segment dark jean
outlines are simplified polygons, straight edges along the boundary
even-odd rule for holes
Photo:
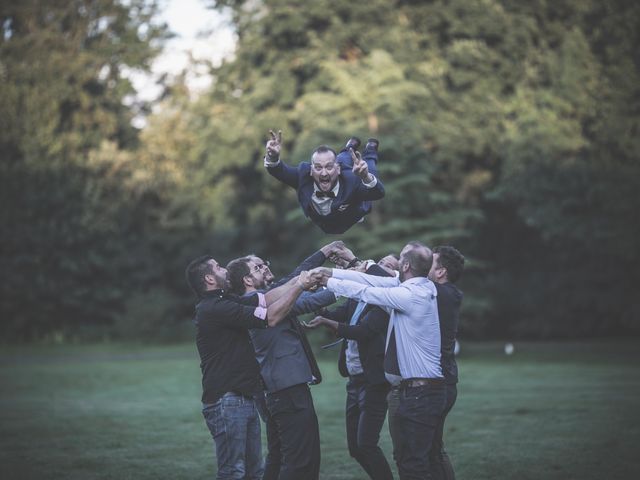
[[[315,480],[319,479],[320,457],[320,443],[318,422],[311,395],[308,385],[301,384],[266,395],[266,405],[275,425],[280,444],[281,462],[278,480]]]
[[[363,375],[351,377],[347,384],[346,419],[347,441],[350,455],[356,460],[373,480],[392,480],[393,476],[389,465],[382,451],[378,445],[380,434],[387,413],[387,394],[390,386],[386,383],[375,385],[366,382]]]
[[[393,455],[397,465],[401,480],[424,480],[430,478],[430,470],[429,453],[431,449],[438,424],[445,408],[446,396],[446,390],[444,385],[426,385],[428,386],[410,387],[391,391],[388,398],[389,410],[388,418],[390,434],[393,442]]]
[[[280,440],[276,423],[266,406],[266,401],[264,393],[256,396],[256,405],[261,418],[265,424],[267,443],[267,453],[264,466],[264,472],[262,480],[277,480],[279,476],[282,459]]]
[[[443,436],[444,428],[444,424],[447,416],[455,404],[457,397],[457,388],[456,384],[446,385],[446,397],[445,408],[443,413],[436,428],[432,447],[430,452],[431,480],[455,480],[455,476],[451,462],[444,448]]]
[[[263,469],[261,451],[260,422],[253,398],[243,396],[232,393],[228,393],[213,404],[203,404],[203,416],[214,440],[218,469],[216,479],[221,480],[257,480],[262,477]]]

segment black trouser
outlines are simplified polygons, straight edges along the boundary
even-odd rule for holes
[[[393,390],[389,396],[389,428],[393,444],[393,453],[399,472],[401,480],[423,480],[428,479],[431,471],[429,460],[429,455],[437,427],[445,407],[446,395],[445,384],[440,385],[428,385],[416,387],[408,387],[398,390]]]
[[[448,456],[444,449],[443,436],[444,428],[444,424],[447,416],[455,404],[457,397],[457,388],[456,384],[446,385],[446,399],[445,408],[437,426],[433,441],[432,447],[429,455],[431,468],[431,480],[455,480],[455,476],[452,465]]]
[[[350,455],[359,462],[372,480],[392,480],[393,476],[389,465],[382,451],[378,445],[380,434],[387,413],[387,394],[389,390],[389,386],[386,382],[378,385],[373,385],[365,381],[364,375],[350,377],[347,387],[346,414],[346,426],[348,447]]]
[[[315,480],[319,479],[320,455],[320,446],[318,422],[308,385],[300,384],[283,390],[266,394],[266,406],[272,418],[280,445],[280,470],[277,479],[282,480]]]
[[[277,480],[280,472],[281,462],[281,451],[280,440],[275,421],[266,406],[266,401],[263,393],[256,397],[256,406],[262,419],[265,424],[267,441],[267,454],[265,459],[264,470],[262,480]]]

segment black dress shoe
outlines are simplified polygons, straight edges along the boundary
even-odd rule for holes
[[[360,146],[361,145],[361,141],[358,137],[352,136],[354,137],[349,138],[344,148],[345,150],[354,149],[352,150],[357,150]]]
[[[365,150],[373,150],[378,151],[379,144],[379,140],[378,140],[374,138],[369,138],[365,147]]]

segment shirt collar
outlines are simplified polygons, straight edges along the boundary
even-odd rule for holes
[[[401,283],[406,284],[420,284],[424,285],[429,288],[430,291],[432,292],[433,296],[437,296],[437,291],[435,287],[435,285],[431,280],[426,277],[413,277]]]
[[[215,289],[213,290],[209,290],[203,293],[202,294],[202,298],[222,297],[223,296],[228,293],[223,289]]]

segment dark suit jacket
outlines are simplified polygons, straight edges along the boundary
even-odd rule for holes
[[[268,173],[282,182],[296,189],[299,203],[304,213],[308,217],[326,233],[335,234],[343,233],[371,211],[371,201],[380,199],[384,197],[384,187],[379,178],[375,187],[369,189],[363,184],[361,179],[350,171],[343,171],[339,177],[340,186],[338,194],[332,203],[331,212],[325,216],[318,214],[312,206],[311,197],[314,192],[314,184],[313,179],[310,175],[311,163],[303,162],[296,168],[287,165],[281,161],[275,167],[267,167]]]
[[[296,315],[316,311],[335,302],[335,295],[327,289],[315,293],[303,292],[287,317],[274,327],[259,330],[255,329],[249,331],[259,365],[266,392],[275,392],[299,384],[311,382],[312,374],[315,378],[314,384],[320,383],[321,377],[315,358],[303,331],[298,322]],[[325,262],[326,258],[322,252],[318,251],[301,263],[296,270],[276,283],[271,288],[281,285],[303,270],[307,270],[321,265]]]
[[[455,357],[454,351],[459,321],[459,314],[461,305],[463,298],[463,292],[456,287],[453,283],[448,282],[443,284],[435,283],[437,291],[437,299],[439,318],[441,337],[441,364],[446,384],[454,384],[458,382],[458,369]]]
[[[347,340],[356,340],[361,363],[365,379],[372,384],[378,384],[386,382],[384,371],[384,360],[386,336],[389,315],[379,307],[371,305],[366,305],[355,325],[350,325],[351,318],[358,304],[357,300],[350,300],[333,310],[324,311],[326,317],[339,322],[337,335],[344,338],[341,349],[338,366],[341,375],[345,377],[349,376],[346,365],[346,353]],[[375,264],[365,272],[373,275],[388,276],[387,272]]]

